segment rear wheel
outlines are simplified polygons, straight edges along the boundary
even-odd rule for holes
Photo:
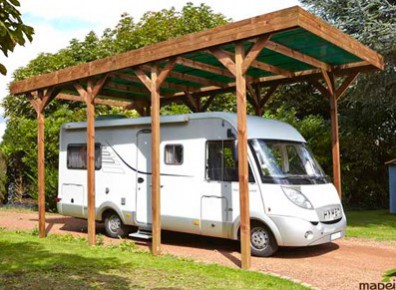
[[[105,215],[104,221],[106,234],[110,237],[115,238],[124,238],[127,236],[128,232],[127,228],[123,223],[121,219],[118,215],[118,214],[112,211],[108,211]]]
[[[251,233],[250,237],[251,241],[251,252],[253,256],[266,257],[271,256],[277,252],[278,248],[277,243],[272,233],[267,226],[261,223],[257,222],[252,222],[251,227]]]

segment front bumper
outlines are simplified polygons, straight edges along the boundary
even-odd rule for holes
[[[272,215],[271,218],[277,227],[281,236],[280,239],[282,242],[281,246],[308,246],[328,243],[332,241],[332,236],[335,237],[340,238],[345,236],[346,224],[346,219],[344,214],[340,221],[332,224],[327,224],[319,222],[315,225],[309,221],[294,217]],[[313,234],[306,235],[307,232],[311,232]]]

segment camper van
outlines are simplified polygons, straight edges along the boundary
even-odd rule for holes
[[[306,141],[296,129],[286,123],[248,115],[247,120],[251,233],[251,252],[257,256],[271,256],[282,246],[307,246],[327,243],[344,236],[346,225],[346,219],[337,191],[316,160],[307,145]],[[239,239],[240,217],[237,143],[237,115],[230,113],[199,113],[161,117],[160,165],[161,213],[162,229],[172,231],[237,240]],[[125,118],[111,118],[95,121],[95,196],[96,220],[104,222],[106,233],[112,237],[124,237],[128,235],[139,238],[150,238],[151,222],[151,117],[129,119]],[[64,123],[60,133],[58,211],[64,215],[87,219],[87,162],[86,135],[87,123]],[[137,232],[130,233],[130,228],[138,228]]]

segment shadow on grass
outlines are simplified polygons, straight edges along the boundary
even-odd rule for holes
[[[0,242],[0,289],[86,289],[90,288],[107,289],[129,289],[134,286],[128,280],[118,275],[108,273],[119,268],[115,266],[118,260],[107,257],[105,258],[94,258],[65,253],[53,253],[46,250],[42,244],[35,242]]]

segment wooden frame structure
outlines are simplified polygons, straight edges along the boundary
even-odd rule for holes
[[[15,95],[25,95],[37,112],[38,128],[39,229],[40,237],[45,237],[44,174],[44,109],[53,98],[64,100],[85,102],[87,107],[88,211],[88,228],[89,244],[95,245],[95,180],[94,157],[95,129],[95,103],[137,110],[141,116],[152,115],[152,209],[153,253],[159,255],[161,240],[160,199],[160,170],[159,153],[160,131],[160,106],[175,102],[183,102],[194,112],[206,111],[217,94],[236,90],[238,122],[238,150],[240,194],[242,268],[250,268],[250,233],[246,117],[246,105],[248,100],[254,107],[257,115],[263,115],[263,107],[269,100],[279,85],[305,81],[311,83],[315,88],[329,99],[331,116],[333,167],[334,183],[341,197],[341,183],[338,128],[337,101],[361,72],[383,69],[384,64],[382,56],[299,7],[294,7],[173,39],[128,52],[13,83],[10,92]],[[201,97],[208,97],[204,104]]]

